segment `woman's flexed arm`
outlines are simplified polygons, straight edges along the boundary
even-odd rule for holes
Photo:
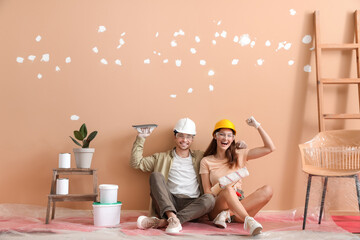
[[[254,117],[251,117],[246,120],[246,121],[250,127],[251,126],[255,127],[258,131],[261,137],[264,144],[264,146],[255,148],[249,150],[247,158],[247,160],[249,160],[261,157],[266,155],[272,152],[276,149],[274,144],[271,138],[270,137],[263,128],[262,128],[260,123],[256,121]]]

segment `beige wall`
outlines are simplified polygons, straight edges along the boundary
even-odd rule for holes
[[[162,0],[106,1],[2,0],[0,4],[1,53],[0,64],[1,156],[0,179],[1,203],[20,203],[46,205],[50,184],[52,169],[57,167],[59,152],[72,152],[74,145],[68,136],[85,121],[90,131],[98,130],[99,134],[90,146],[97,148],[92,166],[99,171],[99,183],[119,184],[119,198],[124,204],[123,209],[147,209],[149,196],[148,174],[129,168],[130,150],[136,134],[131,124],[154,123],[160,125],[145,143],[145,155],[172,148],[172,128],[180,117],[189,117],[197,123],[198,133],[193,145],[194,149],[205,149],[210,141],[214,123],[223,118],[229,118],[236,124],[239,139],[244,139],[250,147],[260,146],[261,139],[255,130],[247,126],[244,120],[253,114],[271,136],[278,151],[248,164],[251,174],[244,183],[247,194],[266,183],[274,187],[274,197],[265,209],[274,210],[301,207],[304,203],[306,176],[301,170],[298,144],[308,140],[317,133],[317,120],[315,70],[313,43],[305,44],[301,41],[305,35],[313,35],[313,10],[320,9],[322,18],[322,36],[325,42],[351,42],[353,38],[353,12],[360,7],[358,0],[250,1],[239,0],[227,1],[176,1]],[[327,88],[326,111],[331,112],[356,112],[358,108],[356,87],[334,87]],[[356,76],[355,54],[332,52],[327,54],[323,66],[325,76]],[[341,199],[336,192],[330,193],[331,207],[356,209],[355,191],[350,183],[341,194],[350,194],[347,206],[341,205]],[[90,180],[78,177],[70,179],[70,193],[85,192],[90,189]],[[356,120],[334,124],[330,122],[329,128],[360,128]],[[242,46],[232,40],[247,33],[255,45]],[[278,48],[280,42],[292,43],[290,49]],[[49,62],[40,61],[43,53],[51,55]],[[91,206],[78,203],[64,206],[82,208]],[[215,37],[215,33],[227,32],[226,37]],[[303,71],[305,65],[311,65],[311,73]],[[99,26],[106,26],[106,32],[98,32]],[[33,62],[27,59],[29,55],[37,56]],[[80,120],[70,120],[72,115],[80,116]],[[25,58],[23,63],[17,63],[17,57]],[[239,59],[238,65],[232,65],[232,59]],[[265,60],[261,66],[256,63],[259,58]],[[121,37],[126,43],[118,48]],[[107,59],[107,65],[100,63],[101,58]],[[182,61],[179,68],[175,63],[178,58]],[[181,29],[185,35],[174,36]],[[290,15],[290,9],[295,9],[296,15]],[[71,57],[71,63],[65,63],[66,57]],[[122,66],[115,64],[116,59],[121,60]],[[43,38],[38,42],[34,39],[39,35]],[[195,55],[190,52],[191,48],[197,49]],[[176,48],[171,46],[173,39],[177,44]],[[200,65],[200,60],[206,60],[206,65]],[[208,75],[209,70],[215,71],[213,76]],[[144,63],[144,59],[151,59],[149,64]],[[200,42],[195,42],[195,36],[199,36]],[[91,51],[96,46],[100,52]],[[269,39],[271,46],[264,45]],[[293,59],[293,66],[287,63]],[[54,71],[57,65],[61,71]],[[209,91],[209,84],[215,88]]]

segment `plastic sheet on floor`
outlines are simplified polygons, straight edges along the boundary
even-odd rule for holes
[[[45,207],[29,205],[13,204],[0,204],[0,239],[113,239],[170,239],[179,237],[165,234],[164,229],[155,229],[141,230],[136,228],[136,220],[139,215],[146,215],[147,211],[122,210],[120,225],[112,228],[96,227],[93,224],[92,210],[77,210],[57,207],[55,219],[50,222],[50,224],[45,224]],[[310,209],[305,232],[302,229],[302,209],[300,210],[293,210],[273,212],[261,212],[255,217],[264,227],[262,234],[256,237],[256,239],[344,239],[360,239],[357,235],[352,234],[340,227],[329,217],[324,218],[321,225],[317,224],[317,215],[318,209]],[[249,238],[248,234],[243,230],[243,224],[237,223],[230,223],[226,229],[222,229],[216,228],[209,220],[203,219],[198,222],[191,222],[183,224],[183,230],[181,234],[181,239],[244,239]]]

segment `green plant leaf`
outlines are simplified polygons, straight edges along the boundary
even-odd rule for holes
[[[85,140],[84,139],[82,148],[89,148],[89,141]]]
[[[87,128],[85,124],[86,123],[82,124],[82,126],[81,126],[79,131],[82,135],[84,140],[85,137],[86,139],[87,133]]]
[[[90,143],[96,136],[98,132],[97,131],[93,131],[89,136],[87,139],[88,142]]]
[[[74,133],[75,138],[82,141],[84,138],[82,134],[78,131],[75,130]]]
[[[75,144],[79,145],[81,148],[82,146],[80,143],[70,136],[69,136]]]

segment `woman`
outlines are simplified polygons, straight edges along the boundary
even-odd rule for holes
[[[247,124],[256,128],[261,136],[264,146],[251,149],[236,149],[235,144],[235,136],[236,132],[234,124],[230,121],[226,119],[220,121],[216,123],[213,133],[213,138],[209,146],[205,152],[200,167],[200,171],[203,187],[205,193],[211,193],[211,187],[218,183],[219,178],[235,171],[245,166],[247,161],[261,157],[270,153],[276,149],[271,139],[253,116],[246,120]],[[230,215],[234,215],[232,220],[236,222],[243,222],[245,230],[249,231],[252,236],[261,233],[262,227],[253,217],[257,214],[260,209],[265,206],[272,196],[272,188],[266,185],[258,189],[253,193],[244,198],[241,188],[241,179],[234,185],[232,184],[228,185],[217,195],[214,209],[209,214],[209,218],[214,221],[215,225],[219,227],[226,228],[226,221],[230,223]]]

